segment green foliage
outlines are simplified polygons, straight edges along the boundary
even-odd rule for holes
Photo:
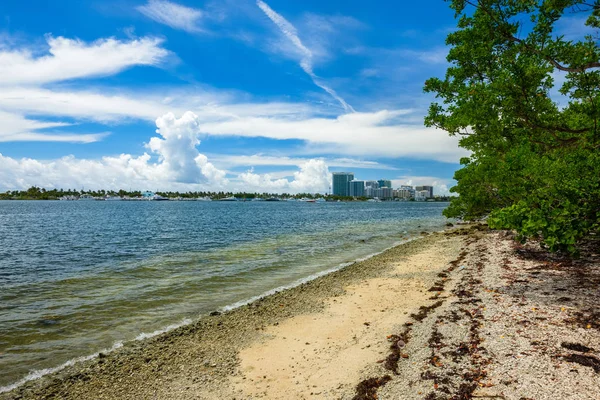
[[[600,116],[600,50],[598,34],[566,38],[557,33],[557,28],[564,18],[579,21],[593,28],[600,28],[600,0],[452,0],[449,5],[456,13],[459,28],[446,37],[450,48],[448,60],[451,64],[444,79],[432,78],[425,83],[425,91],[435,93],[438,101],[431,104],[425,124],[440,128],[460,137],[460,145],[471,151],[471,156],[460,161],[463,167],[454,174],[458,183],[451,191],[459,194],[444,212],[445,216],[473,219],[489,216],[490,227],[516,229],[521,239],[538,238],[552,250],[564,250],[575,254],[577,242],[591,231],[598,231],[600,223],[600,134],[598,124]],[[557,85],[557,78],[563,81],[562,85]],[[563,96],[558,97],[557,88]]]

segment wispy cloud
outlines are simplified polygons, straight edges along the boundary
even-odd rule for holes
[[[45,130],[53,128],[62,128],[71,124],[60,122],[51,122],[28,119],[21,115],[0,110],[0,119],[2,123],[0,130],[0,142],[12,142],[17,141],[21,142],[30,141],[61,142],[89,143],[97,141],[108,135],[109,132],[88,134],[72,134],[54,131],[50,132]]]
[[[281,32],[295,47],[300,57],[300,66],[316,85],[328,93],[341,104],[345,111],[356,112],[342,97],[338,95],[336,91],[324,83],[323,80],[316,75],[313,70],[313,54],[310,49],[305,46],[302,42],[295,27],[281,15],[276,12],[261,0],[257,0],[257,5],[278,28]]]
[[[361,157],[364,156],[403,157],[435,160],[444,162],[457,163],[460,158],[469,154],[465,150],[458,147],[458,139],[440,130],[402,123],[402,119],[407,110],[384,110],[373,113],[350,113],[334,118],[307,118],[300,120],[293,120],[280,118],[251,117],[202,123],[201,130],[208,134],[215,135],[255,137],[264,137],[281,140],[298,139],[307,142],[306,154],[343,154]]]
[[[169,1],[161,0],[149,0],[146,5],[138,6],[137,10],[149,18],[155,21],[168,26],[172,28],[186,31],[192,33],[202,32],[203,30],[200,26],[199,22],[204,15],[203,11],[193,8],[180,5]]]
[[[270,156],[262,154],[244,155],[210,154],[210,158],[215,164],[230,167],[246,166],[250,167],[269,166],[299,166],[309,161],[310,158],[282,156]],[[347,158],[320,158],[330,167],[335,167],[365,169],[396,170],[396,168],[374,161],[362,160]]]

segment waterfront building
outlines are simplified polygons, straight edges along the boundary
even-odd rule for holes
[[[418,191],[415,191],[415,200],[418,201],[426,201],[430,193],[430,191],[428,190],[422,190]]]
[[[372,180],[368,180],[370,181],[365,181],[365,187],[373,187],[371,188],[375,189],[379,188],[379,185],[378,181]]]
[[[412,186],[408,185],[401,185],[397,191],[397,197],[400,198],[407,199],[414,198],[415,196],[415,190]]]
[[[418,191],[427,191],[428,193],[427,198],[433,198],[433,186],[416,186],[415,190]]]
[[[394,190],[392,188],[386,187],[381,187],[379,188],[374,190],[374,197],[384,200],[392,199]]]
[[[385,187],[390,188],[392,188],[392,184],[391,180],[389,180],[381,179],[377,181],[378,183],[378,187],[381,188]]]
[[[332,174],[332,185],[333,195],[340,196],[350,196],[350,187],[349,185],[350,181],[354,180],[354,173],[348,172],[336,172]]]
[[[390,187],[384,187],[380,188],[381,192],[381,196],[378,198],[383,199],[392,199],[393,197],[393,189]]]
[[[366,186],[364,190],[365,190],[365,197],[372,198],[376,197],[375,194],[375,192],[377,189],[371,186]]]
[[[409,199],[413,197],[414,197],[414,189],[411,189],[401,188],[394,191],[396,192],[395,197],[403,199]]]
[[[349,195],[353,197],[364,197],[365,195],[365,181],[359,180],[353,180],[349,182]]]

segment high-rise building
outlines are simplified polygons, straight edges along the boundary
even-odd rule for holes
[[[332,175],[332,190],[333,195],[340,196],[349,196],[349,182],[354,180],[354,173],[346,172],[334,172]]]
[[[365,187],[371,187],[375,189],[379,188],[379,184],[378,181],[370,180],[369,181],[365,181]]]
[[[374,190],[374,197],[376,197],[383,200],[384,199],[392,199],[394,190],[391,188],[385,187],[381,187],[379,188]]]
[[[365,195],[365,181],[359,180],[353,180],[349,182],[349,195],[353,197],[364,197]]]
[[[391,180],[388,180],[382,179],[377,181],[379,186],[379,188],[387,187],[388,188],[392,188],[392,184]]]
[[[417,192],[422,191],[428,191],[428,193],[427,197],[429,198],[433,198],[433,186],[416,186],[415,189]]]

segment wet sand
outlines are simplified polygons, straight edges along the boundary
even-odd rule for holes
[[[518,247],[505,233],[488,233],[483,226],[429,235],[307,283],[222,314],[203,317],[192,324],[141,342],[129,343],[117,351],[29,383],[9,393],[0,394],[0,399],[28,398],[97,399],[412,399],[490,398],[511,399],[595,399],[600,388],[599,296],[600,266],[594,255],[577,263],[547,257],[534,249]]]

